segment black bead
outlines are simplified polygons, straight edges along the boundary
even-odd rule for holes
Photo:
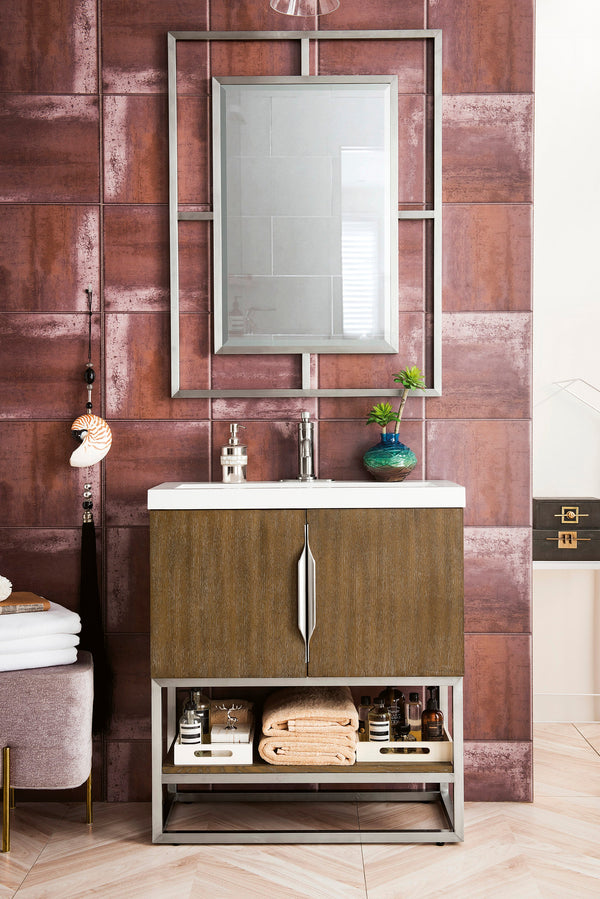
[[[90,401],[89,400],[86,404],[86,409],[91,410],[93,406],[92,402]]]
[[[84,501],[82,505],[84,509],[92,509],[93,507],[93,502],[91,501],[86,501],[88,500]]]
[[[93,368],[90,368],[86,369],[85,375],[84,375],[86,383],[91,384],[94,382],[95,378],[95,373]]]

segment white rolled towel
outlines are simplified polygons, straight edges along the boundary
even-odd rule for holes
[[[45,611],[6,615],[0,616],[0,641],[6,641],[12,639],[23,639],[36,636],[41,636],[53,634],[78,634],[81,629],[81,620],[79,614],[50,601],[50,609]]]
[[[6,578],[0,575],[0,602],[8,598],[12,592],[12,583]]]
[[[68,649],[78,646],[80,637],[74,634],[49,634],[51,635],[36,636],[6,640],[0,639],[0,657],[6,654],[16,654],[18,653]]]

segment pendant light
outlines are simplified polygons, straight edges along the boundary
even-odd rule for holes
[[[280,13],[293,16],[303,16],[305,17],[323,15],[332,12],[340,6],[340,0],[270,0],[270,7]]]

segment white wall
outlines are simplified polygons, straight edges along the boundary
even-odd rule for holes
[[[600,2],[585,0],[537,0],[536,8],[535,181],[533,375],[533,496],[600,497],[600,165]],[[600,720],[600,699],[581,695],[576,698],[557,694],[600,694],[600,639],[596,622],[600,617],[600,572],[538,572],[534,574],[533,604],[534,624],[534,720]],[[570,387],[576,396],[555,386],[555,382],[581,378]]]

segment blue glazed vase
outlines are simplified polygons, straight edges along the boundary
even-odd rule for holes
[[[417,458],[414,452],[399,440],[399,435],[395,433],[382,433],[380,442],[366,451],[363,457],[363,463],[365,467],[378,481],[403,481],[416,466]]]

